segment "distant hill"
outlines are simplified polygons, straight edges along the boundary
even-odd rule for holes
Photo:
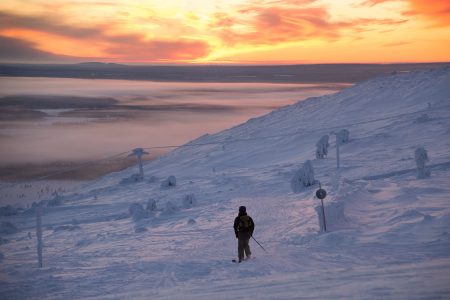
[[[114,63],[110,63],[94,62],[84,62],[76,64],[77,66],[90,67],[110,67],[125,66],[123,65],[122,65]]]
[[[153,66],[145,65],[125,65],[112,63],[90,62],[75,64],[0,64],[0,76],[71,78],[116,79],[161,81],[188,82],[260,82],[283,83],[308,83],[331,82],[345,82],[352,83],[382,75],[386,75],[395,72],[406,72],[417,70],[427,69],[450,65],[450,63],[397,64],[324,64],[302,65],[263,65],[259,66],[213,65],[157,65]]]

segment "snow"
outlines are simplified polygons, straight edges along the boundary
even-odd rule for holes
[[[35,229],[36,216],[33,209],[0,216],[0,221],[12,224],[19,231],[8,234],[0,233],[0,295],[6,299],[249,299],[445,299],[450,298],[450,88],[450,67],[433,70],[397,74],[365,81],[337,94],[310,99],[280,109],[214,135],[206,135],[144,166],[145,173],[156,177],[120,184],[123,179],[135,174],[136,167],[100,178],[80,187],[73,193],[65,193],[59,205],[42,207],[43,241],[43,268],[38,268]],[[268,252],[263,251],[254,241],[250,242],[255,259],[242,264],[231,264],[238,253],[232,224],[240,205],[246,206],[256,225],[254,237]],[[289,183],[299,167],[309,159],[313,167],[315,178],[328,193],[324,200],[327,232],[322,232],[317,210],[321,200],[315,199],[316,184],[294,194]],[[316,143],[320,137],[346,128],[353,135],[346,144],[340,145],[340,168],[336,170],[336,158],[333,150],[325,159],[315,159]],[[428,152],[430,176],[418,180],[415,153],[420,146]],[[143,218],[134,221],[128,209],[135,202],[142,209],[153,198],[155,205]],[[162,188],[158,178],[167,178],[176,173],[176,186]],[[195,205],[184,205],[188,195],[194,195]],[[425,113],[430,117],[426,122],[415,121]],[[329,148],[335,149],[336,143],[331,141]]]

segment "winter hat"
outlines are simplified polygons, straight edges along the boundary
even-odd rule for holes
[[[244,206],[240,206],[239,209],[239,213],[246,213],[246,207]]]

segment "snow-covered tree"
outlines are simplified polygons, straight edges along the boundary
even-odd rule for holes
[[[148,217],[148,212],[145,210],[144,209],[142,205],[138,203],[134,203],[129,206],[129,212],[131,215],[134,221],[138,221],[140,220]]]
[[[14,225],[11,222],[3,221],[1,222],[0,223],[0,234],[13,234],[19,232],[19,229]]]
[[[417,179],[429,177],[430,175],[430,171],[426,168],[426,164],[429,160],[429,158],[427,152],[423,147],[420,147],[415,150],[415,158],[417,169]]]
[[[172,175],[170,176],[165,180],[161,183],[161,187],[163,188],[174,187],[176,186],[176,177]]]
[[[17,214],[18,213],[17,209],[11,206],[12,205],[8,205],[6,206],[0,207],[0,216],[12,216]]]
[[[349,142],[349,131],[346,129],[341,129],[337,134],[337,141],[339,141],[340,145],[344,144]]]
[[[329,140],[329,136],[327,135],[325,135],[320,138],[320,139],[316,144],[317,149],[316,150],[316,158],[319,159],[323,159],[328,154]]]
[[[316,182],[314,178],[314,172],[313,167],[311,161],[310,162],[309,160],[304,163],[300,169],[296,172],[291,180],[291,187],[294,193],[297,193],[302,191],[307,187],[315,184]]]

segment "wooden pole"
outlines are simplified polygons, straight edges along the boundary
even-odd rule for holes
[[[42,234],[42,227],[41,214],[41,210],[38,206],[36,209],[36,229],[37,243],[37,247],[38,263],[40,268],[44,267],[43,266],[42,249],[43,251]]]
[[[337,165],[337,169],[341,168],[340,167],[340,156],[339,158],[340,153],[339,152],[339,148],[340,142],[338,138],[338,134],[336,134],[336,149]]]

